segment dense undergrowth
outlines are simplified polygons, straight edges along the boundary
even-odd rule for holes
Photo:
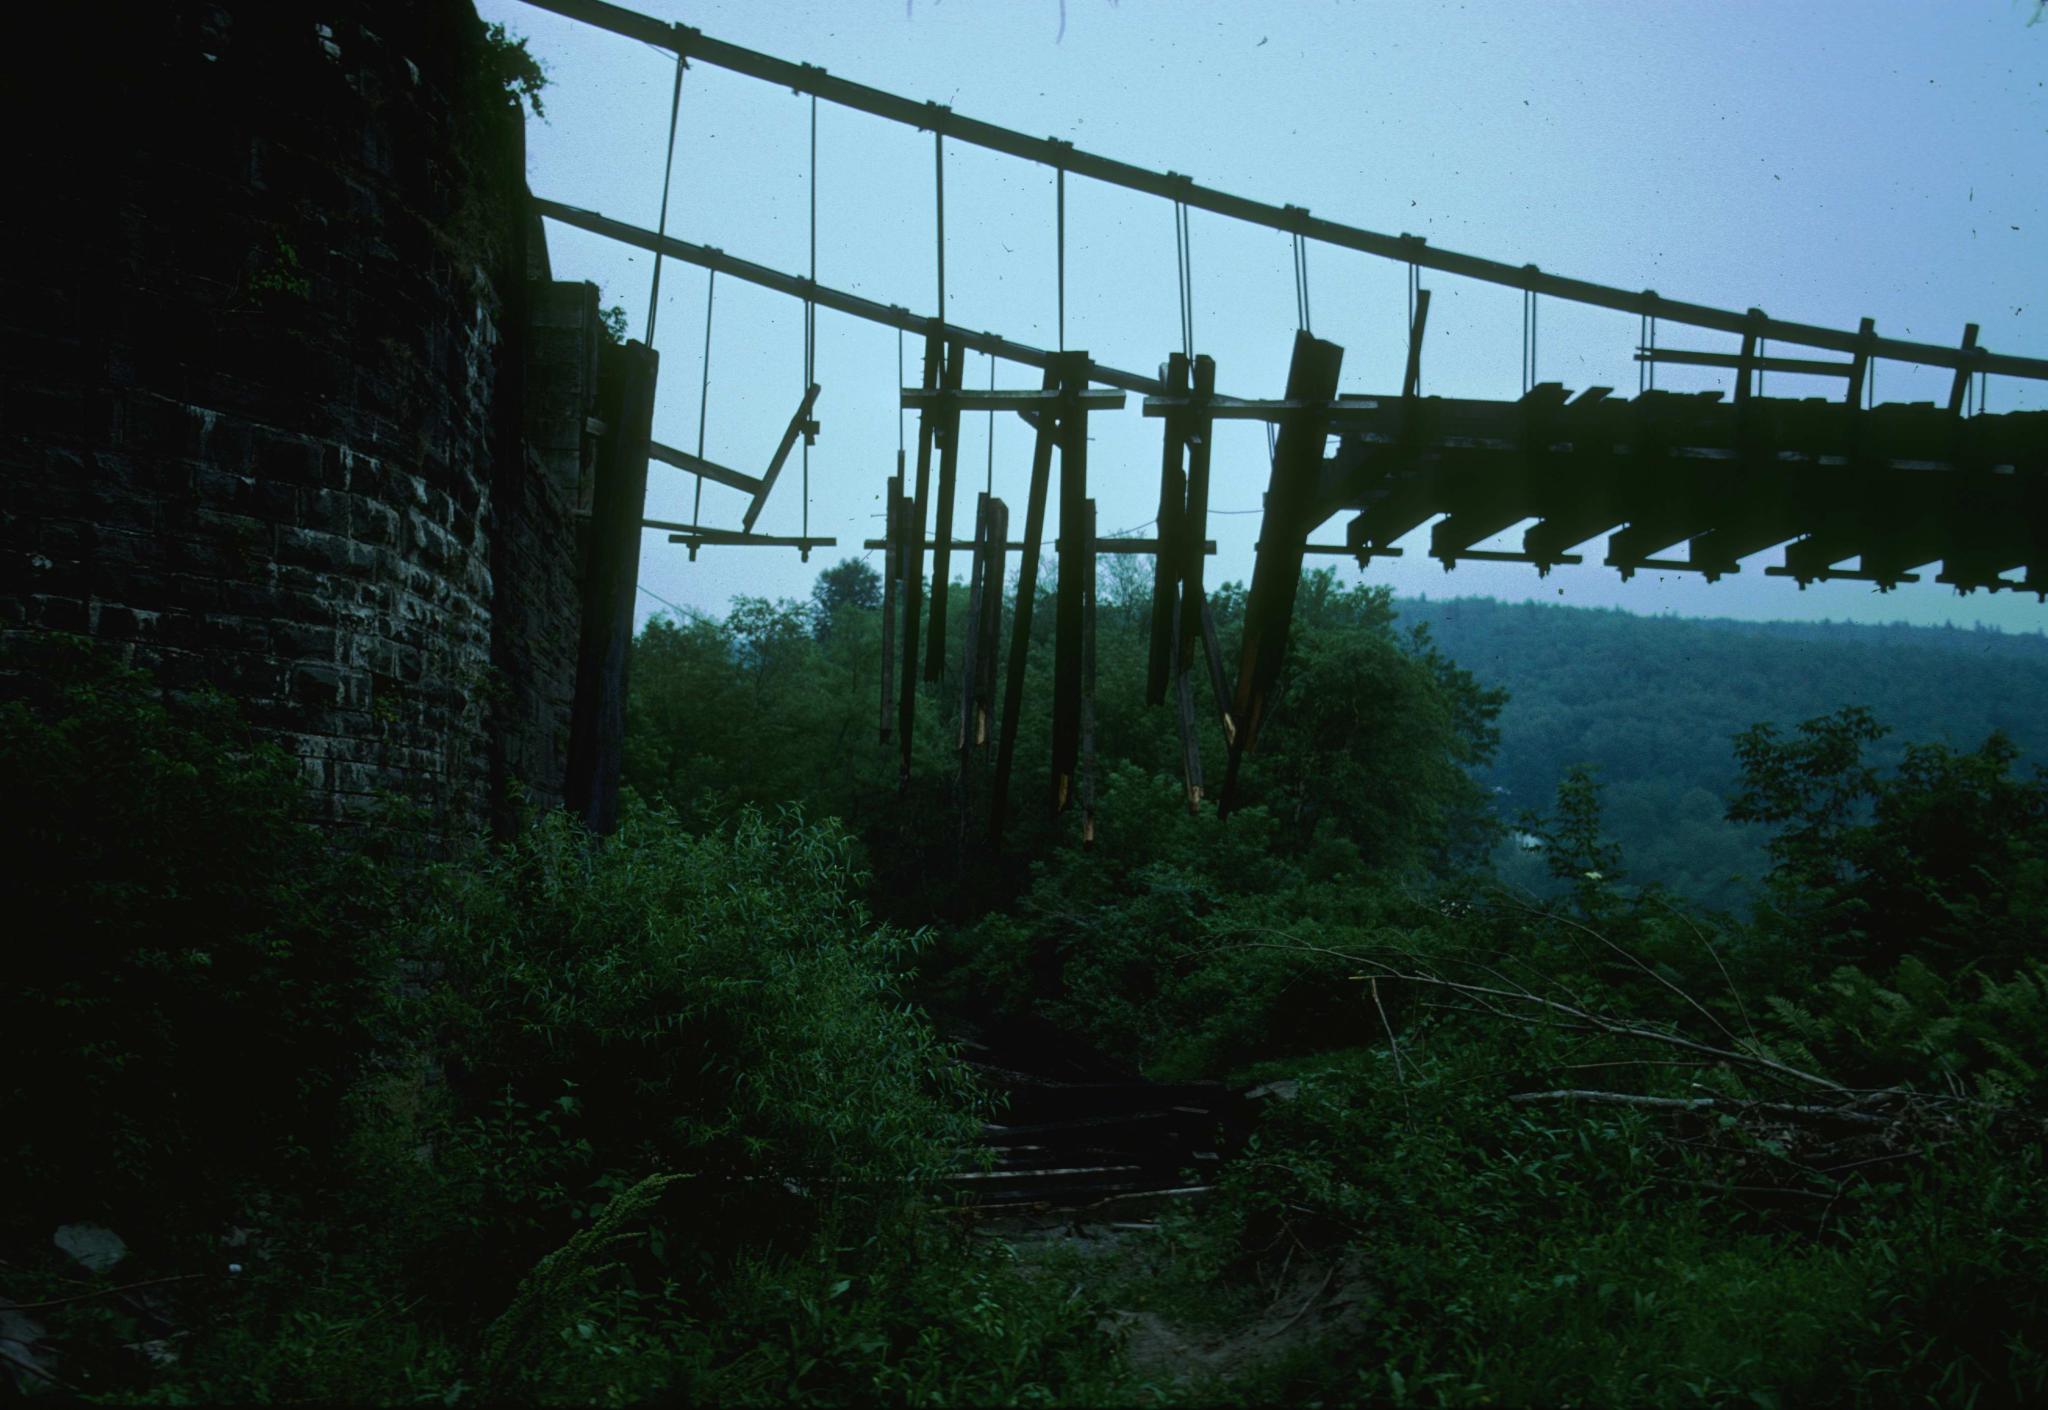
[[[908,788],[875,738],[878,634],[871,582],[841,567],[808,606],[742,601],[727,620],[656,621],[639,638],[627,773],[640,798],[605,845],[541,816],[512,844],[429,865],[411,859],[400,817],[375,849],[337,852],[293,823],[291,765],[249,744],[219,701],[164,702],[149,682],[83,662],[47,707],[9,706],[0,727],[10,895],[33,921],[0,1020],[37,1057],[0,1081],[0,1115],[20,1147],[0,1291],[40,1322],[42,1373],[109,1400],[858,1402],[2024,1405],[2048,1397],[2048,1197],[2042,1185],[2048,1070],[2048,781],[2018,776],[2011,746],[1907,746],[1871,763],[1882,726],[1857,708],[1729,741],[1740,782],[1725,806],[1765,834],[1772,869],[1754,922],[1704,912],[1630,878],[1590,775],[1568,774],[1545,814],[1515,819],[1551,876],[1539,897],[1485,869],[1502,825],[1470,774],[1490,758],[1501,697],[1397,626],[1385,594],[1305,582],[1289,677],[1233,818],[1187,809],[1170,714],[1142,711],[1144,585],[1107,581],[1099,612],[1095,845],[1035,801],[1046,723],[1024,720],[1011,846],[995,856],[960,818],[987,801],[979,773],[958,788],[948,692],[922,698]],[[1108,1260],[968,1238],[933,1189],[987,1109],[941,1034],[1053,1034],[1135,1074],[1261,1083],[1280,1093],[1202,1204],[1163,1218]],[[1125,1357],[1118,1328],[1134,1310],[1232,1350],[1165,1373]],[[130,1256],[89,1276],[50,1243],[60,1224],[115,1229]],[[1243,602],[1227,588],[1215,596],[1226,642]],[[1221,778],[1220,738],[1205,720],[1205,767]]]

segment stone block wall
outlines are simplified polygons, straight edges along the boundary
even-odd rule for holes
[[[26,78],[14,133],[27,141],[20,187],[3,220],[12,254],[0,264],[0,669],[21,689],[39,639],[56,632],[95,636],[175,689],[217,686],[303,761],[313,813],[336,824],[359,818],[387,788],[421,800],[449,830],[507,818],[520,783],[540,802],[558,802],[573,680],[578,599],[574,494],[526,445],[528,231],[519,116],[482,76],[482,28],[466,0],[220,0],[216,3],[36,7],[34,33],[19,15],[1,22]],[[595,391],[542,365],[558,406]]]

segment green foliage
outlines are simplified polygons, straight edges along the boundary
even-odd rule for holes
[[[1498,794],[1505,817],[1545,804],[1571,765],[1597,768],[1609,831],[1625,846],[1635,878],[1714,910],[1748,912],[1769,864],[1762,831],[1726,820],[1726,801],[1739,787],[1739,770],[1728,741],[1759,721],[1783,730],[1847,704],[1861,704],[1897,731],[1865,752],[1870,764],[1892,768],[1903,758],[1902,739],[1969,749],[1999,731],[2021,748],[2021,759],[2048,762],[2048,730],[2035,703],[2048,689],[2048,636],[1977,630],[1821,623],[1706,621],[1473,598],[1427,599],[1396,604],[1401,624],[1427,624],[1439,649],[1511,697],[1499,716],[1500,747],[1475,776]],[[1504,878],[1544,892],[1550,888],[1542,858],[1505,849],[1495,862]]]
[[[541,94],[549,80],[541,64],[529,51],[527,37],[512,37],[503,24],[489,22],[484,29],[483,60],[487,81],[495,88],[510,96],[516,105],[522,98],[536,117],[545,117]]]
[[[297,767],[274,749],[252,743],[228,702],[207,694],[168,702],[149,680],[78,648],[51,662],[47,705],[0,704],[0,821],[10,842],[0,861],[12,935],[7,983],[0,987],[0,1026],[17,1056],[0,1079],[0,1122],[10,1134],[10,1194],[0,1225],[15,1234],[85,1217],[113,1223],[131,1240],[223,1227],[242,1186],[302,1168],[309,1147],[322,1138],[368,1048],[395,953],[378,928],[397,878],[361,858],[335,855],[299,820]]]

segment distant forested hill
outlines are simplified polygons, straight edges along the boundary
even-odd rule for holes
[[[2048,762],[2048,636],[1970,629],[1644,617],[1617,611],[1461,598],[1405,600],[1397,605],[1403,624],[1426,623],[1440,648],[1485,683],[1509,689],[1498,761],[1484,776],[1510,823],[1524,809],[1546,810],[1562,772],[1575,763],[1593,764],[1604,785],[1606,830],[1623,843],[1631,880],[1660,882],[1715,906],[1739,908],[1764,864],[1758,831],[1723,820],[1736,775],[1731,738],[1755,722],[1788,727],[1847,705],[1864,705],[1894,730],[1876,760],[1890,764],[1906,742],[1940,742],[1971,750],[1997,729],[2019,745],[2026,763]],[[1531,882],[1541,869],[1509,860],[1504,869]]]

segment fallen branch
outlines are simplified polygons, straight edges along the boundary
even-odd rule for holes
[[[1879,1128],[1892,1124],[1887,1118],[1847,1108],[1820,1104],[1800,1104],[1715,1097],[1676,1098],[1586,1089],[1564,1089],[1512,1094],[1506,1099],[1513,1103],[1576,1102],[1670,1111],[1715,1111],[1735,1113],[1761,1113],[1792,1120],[1825,1121]]]

